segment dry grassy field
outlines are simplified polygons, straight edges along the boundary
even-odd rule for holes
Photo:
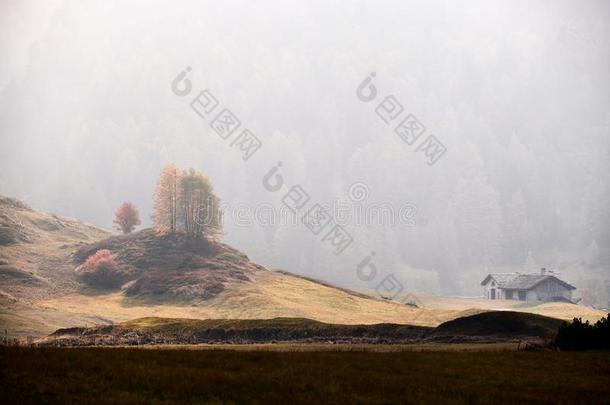
[[[188,350],[109,348],[60,349],[56,348],[6,348],[0,348],[0,403],[176,403],[332,403],[336,404],[373,403],[473,403],[486,404],[509,403],[598,404],[607,403],[610,396],[610,352],[582,352],[578,353],[506,351],[406,351],[374,352],[357,350],[304,352],[300,351]]]
[[[123,346],[123,348],[147,350],[225,350],[231,351],[296,352],[379,352],[383,353],[390,352],[482,352],[517,351],[521,343],[509,342],[502,343],[427,343],[405,344],[345,344],[323,343],[265,343],[243,344],[163,344],[157,345]]]

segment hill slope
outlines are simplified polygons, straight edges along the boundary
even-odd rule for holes
[[[125,297],[135,298],[143,302],[173,302],[194,304],[211,299],[221,293],[233,283],[248,282],[252,280],[248,276],[267,269],[250,261],[246,255],[225,244],[206,240],[189,240],[183,235],[157,235],[149,228],[132,234],[110,237],[98,242],[82,246],[73,255],[75,265],[81,265],[89,256],[102,249],[110,250],[117,260]],[[89,284],[93,288],[100,289],[99,285]]]
[[[278,317],[299,317],[334,323],[365,324],[389,322],[422,325],[437,325],[439,321],[436,312],[374,298],[283,272],[270,270],[249,261],[246,255],[224,244],[214,244],[204,241],[194,245],[187,243],[179,236],[158,237],[148,229],[126,236],[116,236],[87,224],[55,215],[40,213],[15,199],[2,197],[0,201],[0,281],[0,328],[8,329],[11,336],[35,335],[42,336],[65,326],[120,322],[141,317],[266,319]],[[74,270],[91,254],[100,249],[109,249],[115,255],[124,275],[123,286],[113,290],[101,289],[83,282]]]
[[[593,323],[606,315],[604,311],[581,305],[569,303],[557,302],[520,301],[516,300],[492,300],[476,297],[460,297],[438,296],[426,294],[418,294],[417,296],[422,307],[434,310],[440,310],[450,318],[456,318],[476,314],[485,311],[512,311],[537,314],[549,317],[570,321],[577,316]]]
[[[0,329],[8,329],[10,336],[44,336],[55,330],[76,325],[109,324],[145,317],[214,319],[243,319],[304,318],[335,324],[366,324],[389,323],[434,326],[457,317],[479,313],[489,309],[510,309],[523,312],[532,312],[564,319],[581,316],[594,321],[604,316],[603,312],[572,304],[529,304],[517,302],[420,297],[424,307],[419,308],[375,298],[281,271],[274,271],[251,262],[246,255],[224,244],[204,242],[192,244],[177,236],[158,237],[148,229],[126,236],[118,236],[79,221],[36,211],[18,200],[0,196]],[[114,289],[101,289],[83,282],[75,271],[89,255],[100,249],[109,249],[116,257],[122,272],[122,285]]]
[[[8,197],[0,196],[0,305],[18,302],[24,304],[30,304],[44,298],[80,290],[80,285],[73,271],[72,253],[81,246],[110,236],[110,233],[79,221],[36,211],[21,201]]]

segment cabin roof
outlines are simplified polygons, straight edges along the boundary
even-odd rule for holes
[[[551,274],[538,274],[534,273],[530,274],[510,273],[498,273],[496,274],[490,274],[481,282],[481,286],[487,284],[492,277],[495,280],[499,288],[513,290],[528,290],[533,288],[544,281],[551,279],[553,279],[567,289],[573,290],[577,288],[566,282]]]
[[[546,280],[553,279],[563,286],[568,289],[575,289],[577,288],[568,283],[560,279],[553,275],[526,274],[525,274],[521,274],[506,284],[501,288],[508,289],[515,289],[524,290],[531,289],[535,287],[539,284]]]
[[[490,273],[481,283],[481,285],[484,285],[488,283],[490,279],[491,279],[495,280],[497,285],[501,287],[513,279],[517,276],[517,273]]]

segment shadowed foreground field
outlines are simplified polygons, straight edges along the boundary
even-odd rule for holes
[[[610,396],[610,352],[412,352],[298,352],[203,350],[146,350],[122,348],[88,348],[72,349],[50,348],[6,348],[0,348],[0,403],[63,402],[119,402],[142,403],[146,402],[229,403],[422,403],[542,403],[607,403]]]

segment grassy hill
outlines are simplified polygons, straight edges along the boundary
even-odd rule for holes
[[[246,255],[225,244],[205,240],[189,240],[182,234],[164,235],[156,235],[152,229],[145,229],[132,234],[110,237],[98,242],[82,246],[73,255],[75,265],[80,265],[91,255],[102,249],[109,249],[117,259],[123,283],[123,291],[126,297],[135,298],[143,302],[172,302],[193,304],[208,300],[220,294],[233,283],[252,281],[248,276],[267,269],[250,261]],[[90,286],[96,289],[104,289],[94,284]]]
[[[0,287],[0,328],[9,330],[11,336],[43,336],[57,329],[77,325],[106,324],[144,317],[191,318],[266,319],[280,317],[296,317],[313,319],[323,322],[349,324],[395,323],[436,326],[439,322],[437,312],[378,299],[280,271],[271,270],[250,261],[247,256],[225,244],[214,244],[204,241],[194,244],[187,243],[179,236],[157,237],[149,229],[125,236],[117,236],[82,222],[36,211],[18,200],[2,196],[0,200],[0,232],[2,243],[0,247],[0,276],[3,281]],[[100,249],[111,249],[125,275],[124,285],[114,290],[100,289],[82,282],[74,271],[88,256]]]
[[[0,304],[4,305],[17,302],[25,304],[30,304],[41,299],[79,290],[80,286],[75,276],[71,257],[72,253],[82,245],[108,237],[110,233],[83,222],[37,211],[20,201],[9,197],[0,196],[0,281]]]
[[[438,326],[427,336],[428,340],[441,341],[445,342],[450,341],[477,341],[486,340],[495,341],[499,339],[517,340],[522,339],[548,339],[554,337],[563,321],[558,319],[528,313],[508,311],[492,311],[463,317],[448,321]]]
[[[208,242],[188,243],[180,236],[159,237],[147,229],[131,235],[119,236],[80,221],[40,212],[15,199],[0,196],[0,329],[7,329],[10,336],[44,336],[60,328],[117,323],[145,317],[210,319],[244,319],[305,318],[327,323],[350,325],[389,323],[425,326],[436,326],[445,321],[494,309],[507,309],[524,312],[532,312],[563,319],[580,316],[593,321],[606,314],[582,306],[562,303],[542,304],[420,296],[420,308],[368,296],[282,271],[271,270],[250,261],[246,255],[225,244]],[[84,283],[74,270],[91,254],[100,249],[109,249],[116,257],[124,276],[122,285],[114,289],[103,289]]]

